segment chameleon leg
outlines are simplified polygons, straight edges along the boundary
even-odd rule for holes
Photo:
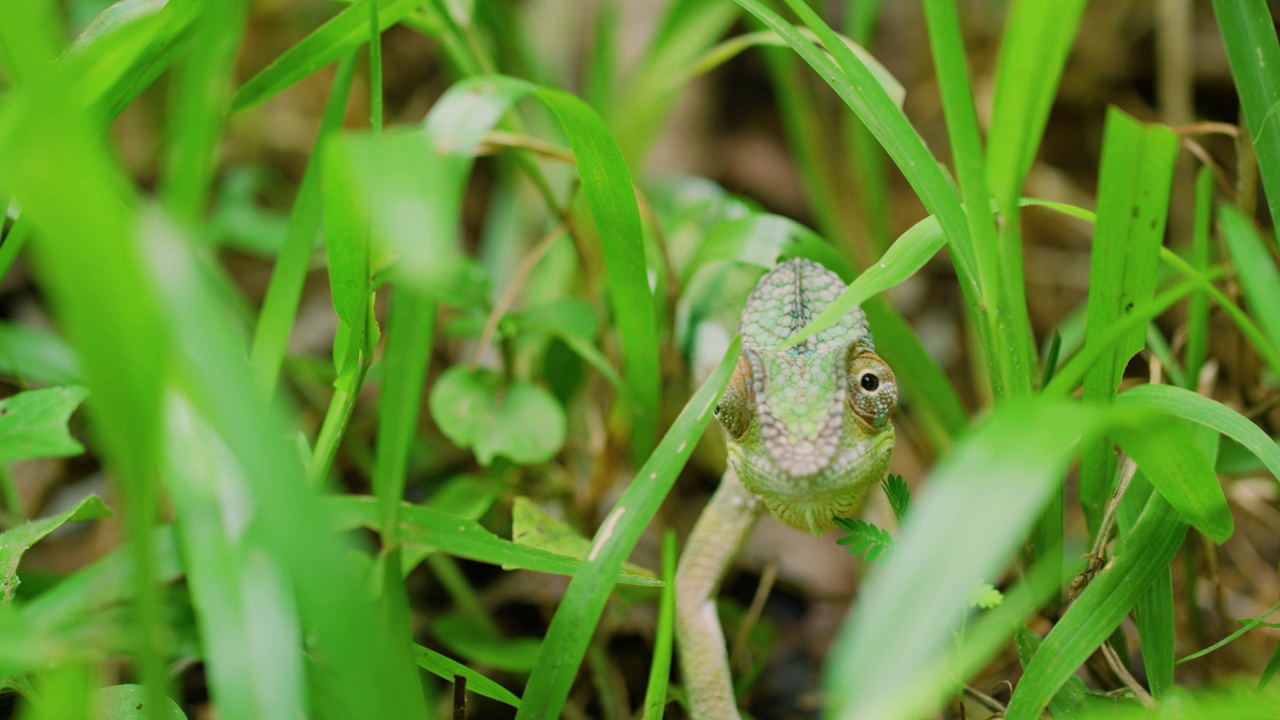
[[[760,516],[763,506],[760,500],[742,486],[731,468],[726,472],[718,489],[694,526],[681,557],[676,574],[676,630],[681,671],[693,720],[738,720],[740,716],[735,702],[724,635],[716,612],[715,597],[728,566],[739,551]]]

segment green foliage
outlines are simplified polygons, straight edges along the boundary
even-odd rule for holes
[[[559,450],[565,438],[565,420],[562,408],[548,390],[526,382],[504,383],[500,375],[492,370],[459,366],[448,370],[435,385],[431,394],[432,415],[442,430],[456,445],[473,448],[481,465],[489,465],[496,456],[505,456],[518,463],[531,464],[547,461]]]
[[[29,458],[71,456],[83,452],[84,447],[69,434],[67,425],[70,415],[89,394],[88,389],[80,386],[67,386],[23,392],[0,401],[0,462]]]
[[[181,717],[172,668],[200,667],[217,717],[434,718],[436,675],[537,718],[587,713],[572,689],[582,667],[607,689],[608,604],[658,606],[644,716],[659,717],[670,697],[676,535],[663,532],[662,579],[628,561],[646,534],[657,537],[659,511],[698,444],[737,355],[731,326],[758,273],[785,257],[812,257],[838,273],[850,287],[792,341],[796,344],[861,306],[900,387],[899,438],[926,467],[917,502],[900,474],[882,479],[898,530],[840,517],[841,543],[872,565],[824,666],[827,717],[908,720],[932,716],[1011,641],[1023,667],[1004,718],[1275,718],[1280,648],[1240,685],[1189,693],[1175,669],[1175,649],[1208,645],[1176,662],[1196,661],[1268,622],[1264,614],[1219,641],[1193,642],[1180,623],[1207,610],[1178,596],[1172,560],[1209,551],[1245,525],[1214,467],[1280,475],[1280,452],[1265,408],[1244,414],[1198,390],[1222,332],[1244,339],[1228,366],[1233,397],[1254,411],[1280,376],[1280,272],[1273,229],[1256,217],[1250,168],[1255,160],[1274,225],[1280,206],[1279,76],[1275,23],[1264,1],[1212,2],[1243,113],[1244,155],[1197,173],[1188,250],[1166,229],[1179,147],[1200,130],[1144,124],[1111,107],[1099,147],[1082,131],[1081,157],[1102,158],[1096,193],[1075,205],[1021,197],[1041,145],[1084,14],[1085,2],[1008,2],[992,80],[965,49],[973,4],[926,0],[914,40],[932,53],[938,96],[904,101],[904,87],[876,57],[878,1],[832,8],[802,0],[674,0],[636,54],[618,2],[563,26],[528,22],[526,3],[358,0],[318,18],[299,11],[300,40],[262,67],[262,19],[245,1],[125,0],[106,8],[69,43],[54,2],[0,4],[0,275],[40,307],[0,323],[0,373],[14,394],[0,401],[0,463],[82,454],[110,480],[123,546],[58,581],[34,582],[28,550],[62,526],[111,514],[95,495],[26,523],[9,467],[0,468],[0,690],[18,692],[21,719]],[[648,173],[658,135],[688,83],[760,53],[816,231],[702,179],[657,180]],[[1028,314],[1023,208],[1032,204],[1094,225],[1086,299],[1052,335],[1041,373]],[[515,636],[488,615],[467,562],[570,577],[543,637]],[[894,305],[893,289],[952,273],[970,333],[943,365]],[[238,166],[247,147],[281,144],[271,107],[328,87],[315,137],[288,138],[287,152],[310,147],[296,187],[270,173],[259,183]],[[1133,616],[1154,708],[1104,701],[1077,672]],[[439,65],[441,83],[404,101],[396,84],[407,34]],[[273,265],[260,309],[229,273],[235,248]],[[892,160],[926,214],[893,239],[903,207],[884,160]],[[319,288],[338,323],[317,345],[302,299]],[[1134,383],[1133,358],[1157,358],[1173,384]],[[481,672],[486,667],[529,676],[519,695]],[[1110,515],[1121,532],[1095,540],[1087,571],[1076,558]],[[138,125],[157,138],[143,153],[126,145]],[[138,685],[110,685],[98,667],[122,668]],[[911,117],[934,104],[941,112],[924,134]],[[422,596],[446,596],[453,607],[421,613]],[[1062,584],[1081,571],[1071,604],[1059,605]],[[446,591],[420,594],[416,571]],[[1231,439],[1231,459],[1215,456],[1219,436]],[[633,712],[602,696],[606,715]],[[946,370],[976,367],[972,384]],[[1080,493],[1067,492],[1077,457]],[[1026,628],[1038,612],[1044,639]],[[843,14],[847,38],[828,23]]]
[[[846,537],[840,538],[837,542],[843,545],[848,545],[850,553],[855,556],[863,554],[868,562],[880,564],[887,563],[891,557],[894,544],[893,539],[888,532],[871,523],[861,520],[852,520],[848,518],[836,518],[835,523],[849,533]]]

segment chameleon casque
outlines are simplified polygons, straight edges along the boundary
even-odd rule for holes
[[[676,575],[677,610],[676,625],[680,665],[692,717],[696,720],[738,719],[723,633],[714,600],[727,568],[751,532],[765,506],[787,525],[819,535],[831,526],[835,517],[856,513],[869,489],[876,487],[886,470],[894,445],[894,432],[889,420],[898,400],[894,372],[876,355],[863,311],[856,307],[832,327],[792,347],[777,350],[836,299],[846,287],[834,273],[810,260],[794,259],[779,264],[761,278],[745,304],[740,321],[742,351],[715,413],[727,436],[728,460],[724,478],[689,535]]]

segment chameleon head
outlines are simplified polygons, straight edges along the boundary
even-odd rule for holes
[[[728,434],[729,462],[746,488],[762,498],[771,511],[787,525],[819,535],[838,517],[855,513],[868,491],[878,485],[887,468],[895,441],[890,419],[897,402],[897,383],[889,366],[875,354],[863,312],[856,308],[834,326],[791,348],[775,349],[829,305],[845,288],[838,278],[821,266],[803,259],[781,264],[762,278],[743,312],[743,349],[727,387],[716,408],[716,416]]]

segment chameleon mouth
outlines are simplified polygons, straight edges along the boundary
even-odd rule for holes
[[[891,427],[884,432],[860,442],[848,451],[836,454],[826,465],[809,474],[796,474],[778,465],[768,453],[751,454],[732,452],[733,466],[745,487],[762,498],[773,513],[787,525],[819,535],[833,524],[833,517],[856,514],[869,490],[878,485],[888,465],[894,442],[894,434]]]

